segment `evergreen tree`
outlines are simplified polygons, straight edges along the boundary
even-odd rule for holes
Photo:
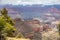
[[[8,17],[8,11],[6,9],[7,8],[2,9],[0,19],[0,40],[2,36],[2,33],[4,38],[4,35],[9,36],[13,36],[13,32],[14,33],[16,29],[14,27],[14,22],[13,21],[10,17],[9,15]],[[2,39],[3,39],[3,38],[2,37]]]
[[[5,7],[4,9],[2,9],[1,13],[4,17],[4,19],[5,19],[7,23],[11,24],[13,27],[14,23],[13,21],[10,17],[9,15],[8,17],[8,12]]]
[[[5,38],[2,31],[4,30],[6,22],[5,21],[3,18],[3,16],[1,16],[0,19],[0,40],[4,39],[5,40]]]

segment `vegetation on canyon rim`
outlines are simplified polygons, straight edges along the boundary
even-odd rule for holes
[[[6,8],[2,9],[0,12],[1,12],[0,15],[0,38],[1,40],[5,40],[5,36],[9,36],[10,37],[14,36],[14,32],[16,31],[16,28],[14,28],[14,23],[12,19],[11,20],[10,16],[6,15],[8,14],[8,10],[7,12]]]
[[[59,37],[60,35],[60,22],[58,25]]]

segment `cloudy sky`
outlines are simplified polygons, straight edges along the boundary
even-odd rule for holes
[[[8,4],[19,5],[17,4],[23,5],[21,4],[26,5],[38,4],[50,5],[53,4],[60,4],[60,0],[0,0],[0,4]]]

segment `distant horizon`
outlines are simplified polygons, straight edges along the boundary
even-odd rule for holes
[[[44,0],[46,1],[42,0],[12,0],[14,1],[10,0],[0,0],[0,5],[12,4],[13,5],[34,5],[34,4],[38,5],[42,4],[43,5],[59,5],[60,4],[60,0]]]
[[[29,5],[30,4],[22,5],[24,4],[19,4],[15,6],[21,5],[24,6],[27,6],[38,5],[44,6],[48,4],[35,4]],[[0,4],[1,5],[14,5],[12,4]],[[52,5],[60,5],[60,4],[49,4]],[[48,6],[49,6],[50,5],[48,5]]]

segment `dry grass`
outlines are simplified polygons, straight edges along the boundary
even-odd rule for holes
[[[29,40],[31,39],[19,38],[15,38],[7,37],[7,40]]]

